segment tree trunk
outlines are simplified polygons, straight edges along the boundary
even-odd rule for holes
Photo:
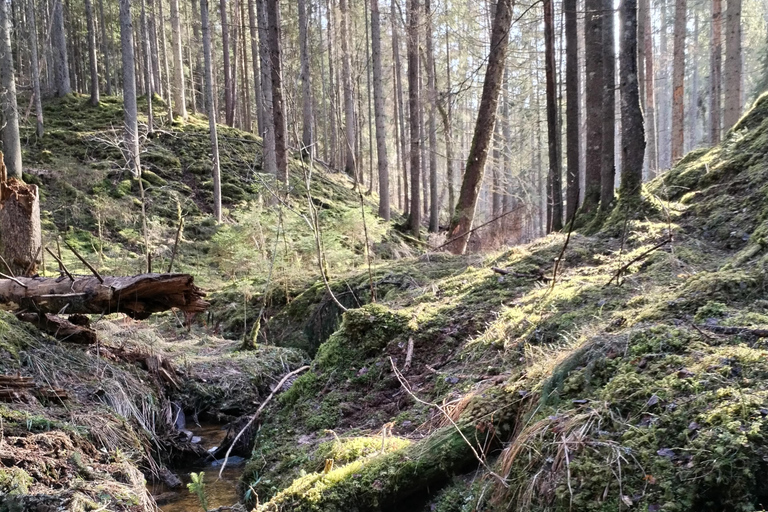
[[[233,126],[243,128],[238,124],[237,115],[238,110],[237,75],[239,56],[239,19],[238,21],[239,5],[238,0],[234,0],[231,14],[230,23],[232,34],[231,66],[230,71],[232,107],[231,117]]]
[[[429,232],[437,233],[439,229],[439,206],[437,160],[438,153],[435,115],[437,98],[436,75],[434,56],[431,0],[425,0],[424,6],[425,14],[426,49],[427,87],[429,96],[429,112],[428,116],[429,146],[430,150],[429,157],[430,201],[430,209]]]
[[[120,26],[122,63],[125,145],[126,159],[133,174],[138,178],[141,174],[139,139],[138,134],[136,84],[132,19],[130,9],[132,0],[120,0]],[[55,1],[60,4],[60,0]]]
[[[310,78],[310,70],[308,40],[308,20],[306,10],[306,0],[298,0],[299,43],[300,47],[300,55],[301,65],[300,78],[302,86],[302,142],[303,146],[302,150],[307,154],[315,155],[313,129],[312,96]]]
[[[54,81],[55,95],[60,98],[72,92],[71,88],[67,50],[67,45],[65,36],[64,19],[62,0],[54,0],[53,11],[51,42],[53,49],[55,71],[54,72]]]
[[[632,201],[640,198],[643,168],[643,160],[645,148],[645,137],[642,112],[640,106],[638,75],[637,70],[638,66],[637,51],[638,44],[637,11],[637,0],[623,0],[621,7],[621,55],[620,59],[621,107],[622,128],[621,135],[622,160],[621,183],[620,193],[622,201]]]
[[[288,183],[287,160],[287,131],[283,98],[281,60],[280,0],[267,0],[266,4],[268,19],[268,35],[270,54],[272,89],[272,106],[274,123],[275,143],[275,156],[277,168],[277,182],[287,189]]]
[[[340,0],[339,4],[340,12],[340,37],[342,57],[342,84],[344,103],[345,141],[345,171],[353,178],[357,187],[359,180],[357,165],[355,156],[356,140],[356,127],[351,72],[349,41],[349,10],[347,0]]]
[[[262,97],[264,120],[264,125],[262,133],[264,149],[263,160],[263,171],[277,177],[277,164],[275,148],[275,128],[273,110],[272,73],[269,38],[267,26],[266,0],[255,0],[257,4],[258,22],[260,49]]]
[[[420,106],[419,61],[419,33],[418,0],[408,0],[407,14],[408,18],[408,37],[407,42],[408,64],[409,113],[410,143],[410,209],[409,224],[412,234],[416,239],[420,238],[421,213],[420,195],[421,151],[421,138],[419,116]]]
[[[225,123],[229,126],[233,126],[234,122],[234,103],[232,83],[232,72],[230,58],[229,26],[227,10],[227,4],[226,0],[220,0],[221,35],[222,39],[223,65],[224,84],[225,106]]]
[[[44,135],[44,123],[41,97],[40,74],[40,68],[38,58],[38,47],[36,23],[36,19],[34,7],[34,0],[27,0],[27,16],[29,27],[29,33],[30,55],[32,71],[32,80],[36,117],[36,134],[39,139]]]
[[[603,72],[603,57],[602,46],[603,2],[599,0],[585,0],[585,57],[586,125],[586,150],[585,187],[583,208],[586,213],[593,211],[599,204],[601,193],[601,171],[603,147]]]
[[[616,84],[615,79],[616,57],[614,25],[614,15],[613,0],[603,0],[603,6],[604,12],[602,24],[603,78],[603,100],[602,119],[603,125],[602,132],[601,187],[600,204],[601,210],[605,211],[609,209],[614,198],[615,166],[615,126],[617,121],[615,113],[616,99]]]
[[[153,103],[153,95],[155,91],[153,83],[152,59],[150,43],[151,39],[146,12],[145,0],[141,0],[141,32],[144,43],[143,48],[145,65],[144,70],[144,74],[145,94],[147,102],[147,131],[151,134],[154,130]]]
[[[0,253],[10,269],[3,269],[3,273],[9,270],[13,276],[31,276],[36,274],[41,255],[41,232],[39,198],[39,192],[36,185],[28,185],[13,176],[7,180],[3,170],[3,158],[0,152]],[[0,288],[5,284],[6,280],[0,280]]]
[[[212,164],[214,204],[214,215],[219,224],[222,220],[220,164],[216,120],[216,112],[213,101],[213,80],[211,46],[211,39],[209,23],[209,11],[208,0],[201,0],[201,20],[203,41],[205,86],[205,95],[208,108],[209,127],[212,150]]]
[[[150,79],[153,93],[157,93],[160,97],[164,97],[164,89],[161,70],[160,57],[160,52],[154,13],[154,0],[146,0],[149,14],[146,17],[146,23],[147,27],[146,32],[147,36],[145,48],[149,52],[147,56],[147,62],[152,64],[150,67],[151,71]]]
[[[684,155],[684,92],[685,58],[686,18],[686,0],[676,0],[675,9],[673,64],[673,92],[671,138],[671,159],[673,165]]]
[[[110,48],[106,33],[106,25],[104,13],[104,0],[99,0],[99,13],[101,40],[101,49],[103,56],[105,75],[105,91],[108,96],[112,94],[112,87],[110,59],[109,52]]]
[[[648,163],[648,178],[651,179],[655,177],[658,171],[658,144],[656,124],[656,113],[655,75],[651,15],[651,11],[649,0],[640,0],[641,8],[639,14],[645,17],[644,30],[642,37],[642,43],[645,48],[644,56],[645,60],[645,72],[646,84],[644,89],[645,95],[645,121],[646,143]]]
[[[726,21],[726,42],[724,72],[725,91],[723,121],[724,129],[729,130],[736,124],[740,117],[741,113],[742,82],[741,75],[742,58],[741,41],[741,0],[727,0]]]
[[[65,309],[68,314],[100,314],[123,313],[134,319],[145,319],[153,313],[176,309],[190,313],[203,312],[209,305],[203,298],[205,294],[194,283],[193,277],[186,274],[154,274],[150,273],[126,277],[117,277],[73,276],[75,281],[65,278],[17,278],[18,282],[11,280],[0,280],[0,303],[17,303],[19,308],[43,314],[55,314]]]
[[[2,169],[0,180],[4,181],[5,177],[21,179],[22,173],[22,152],[19,133],[18,113],[15,82],[11,44],[11,23],[8,3],[0,0],[0,123],[0,130],[2,134],[3,149],[5,153],[5,166],[3,166],[3,157],[0,152],[0,169]]]
[[[249,31],[251,47],[251,53],[254,84],[254,95],[256,102],[257,124],[257,133],[263,136],[264,130],[264,113],[261,81],[259,61],[258,23],[254,3],[260,0],[246,0],[248,5],[249,27]]]
[[[85,11],[87,22],[87,32],[89,55],[90,77],[90,104],[94,106],[98,106],[100,100],[99,89],[99,83],[95,28],[91,0],[85,0]]]
[[[381,39],[380,18],[378,0],[370,0],[371,24],[371,40],[373,72],[373,86],[377,152],[379,188],[379,202],[378,215],[386,221],[390,221],[389,173],[386,137],[386,117],[383,90],[383,78],[381,56]]]
[[[712,0],[712,40],[710,48],[711,53],[710,94],[710,143],[714,145],[719,143],[721,138],[721,104],[722,90],[721,91],[722,77],[722,0]]]
[[[565,20],[566,58],[565,86],[566,90],[566,156],[567,162],[566,193],[567,197],[566,206],[566,222],[570,222],[578,209],[579,201],[579,160],[580,156],[579,103],[578,53],[577,10],[576,0],[563,0],[563,11]]]
[[[550,227],[552,231],[558,231],[562,229],[563,210],[562,205],[562,176],[561,153],[561,138],[558,107],[556,99],[557,94],[556,89],[557,80],[555,62],[554,8],[552,0],[544,0],[544,20],[545,42],[546,96],[549,160],[549,176],[551,201],[552,221]]]
[[[160,25],[160,53],[162,61],[163,71],[162,75],[165,77],[165,83],[161,80],[163,95],[167,103],[167,109],[169,121],[173,122],[174,109],[175,107],[172,92],[173,87],[171,83],[172,79],[170,73],[167,46],[166,27],[164,15],[163,0],[158,0],[158,10]],[[154,21],[154,12],[153,14],[153,23]]]
[[[449,237],[452,241],[447,248],[455,254],[463,254],[466,250],[484,170],[495,122],[496,112],[502,81],[512,19],[512,0],[498,0],[492,28],[491,41],[491,49],[487,65],[481,100],[478,111],[475,129],[457,207],[449,232]]]
[[[401,156],[402,168],[398,172],[402,171],[403,185],[403,192],[402,196],[403,206],[403,214],[409,217],[410,209],[409,188],[407,155],[404,105],[403,100],[403,92],[401,66],[399,34],[399,29],[396,17],[396,0],[392,0],[391,5],[392,40],[393,54],[395,93],[395,104],[398,115],[395,121],[399,127],[399,148]]]
[[[187,119],[187,115],[185,93],[184,65],[183,63],[182,46],[181,30],[179,8],[179,0],[170,0],[170,10],[172,30],[172,51],[174,67],[174,76],[172,89],[173,93],[173,112],[185,122]],[[190,61],[190,68],[192,63]]]

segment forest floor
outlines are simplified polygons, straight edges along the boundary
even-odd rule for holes
[[[572,234],[561,233],[494,253],[458,257],[420,250],[374,217],[364,199],[374,257],[370,270],[365,264],[360,199],[343,175],[317,170],[306,195],[306,166],[292,162],[293,198],[281,211],[260,202],[268,186],[258,174],[260,140],[233,130],[223,134],[233,146],[227,180],[239,191],[227,196],[228,220],[221,228],[210,221],[206,181],[204,127],[199,120],[167,127],[147,143],[158,162],[149,176],[151,242],[157,265],[168,264],[180,215],[186,222],[176,270],[193,273],[209,292],[212,313],[189,324],[171,313],[140,322],[119,318],[99,319],[100,346],[82,348],[59,343],[0,312],[0,374],[32,378],[0,410],[0,510],[153,510],[153,501],[142,480],[198,461],[205,456],[176,426],[180,407],[189,421],[230,423],[236,433],[284,374],[307,364],[311,367],[272,400],[235,454],[248,457],[238,489],[247,507],[262,511],[366,511],[617,510],[680,511],[761,510],[768,499],[763,475],[768,468],[768,301],[766,275],[768,263],[768,98],[763,97],[716,148],[695,151],[648,185],[640,203],[619,203],[610,214],[582,218]],[[112,125],[119,126],[119,103],[108,97],[98,111],[86,112],[84,98],[74,96],[45,106],[50,119],[48,139],[27,142],[28,178],[41,184],[47,244],[62,236],[109,273],[139,273],[142,251],[135,183],[119,167],[119,154],[101,152]],[[301,217],[310,215],[312,203],[320,210],[332,289],[344,312],[317,278],[312,234]],[[51,397],[50,388],[66,390],[66,399]],[[217,469],[210,468],[204,481],[213,483]]]

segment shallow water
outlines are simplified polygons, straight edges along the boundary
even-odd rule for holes
[[[191,494],[185,485],[190,482],[189,473],[203,471],[205,475],[205,487],[209,510],[222,506],[230,506],[238,503],[239,497],[236,487],[243,470],[243,466],[232,467],[229,462],[220,480],[218,474],[219,469],[211,464],[203,465],[197,464],[186,467],[174,467],[170,469],[179,476],[184,484],[181,488],[171,489],[163,484],[149,484],[149,490],[158,502],[159,507],[162,512],[194,512],[203,510],[196,495]],[[187,425],[187,429],[201,438],[200,444],[208,450],[217,446],[225,437],[226,431],[221,429],[221,425],[209,424],[202,424],[200,428],[195,425]]]

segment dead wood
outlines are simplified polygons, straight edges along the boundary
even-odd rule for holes
[[[49,313],[43,313],[21,312],[16,315],[20,320],[34,324],[41,330],[49,334],[62,341],[78,344],[88,345],[97,343],[97,337],[95,331],[86,326],[77,325],[65,319]]]
[[[205,294],[194,283],[193,277],[187,274],[141,274],[136,276],[120,277],[103,277],[103,284],[95,276],[75,277],[71,280],[64,278],[17,278],[18,282],[10,280],[0,280],[0,303],[16,303],[21,311],[54,314],[65,312],[71,314],[105,314],[121,312],[135,319],[144,319],[155,313],[175,308],[188,313],[203,312],[209,305],[203,298]]]

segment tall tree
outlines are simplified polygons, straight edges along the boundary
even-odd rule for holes
[[[153,96],[155,91],[153,81],[153,72],[151,63],[152,59],[150,43],[152,39],[150,35],[149,25],[146,10],[145,0],[141,0],[141,35],[145,43],[142,47],[144,54],[144,60],[146,64],[144,71],[144,80],[147,105],[147,127],[148,133],[153,133],[154,129],[153,100]]]
[[[711,54],[710,59],[710,65],[711,69],[710,78],[710,143],[714,145],[720,142],[721,134],[721,105],[722,91],[721,87],[722,81],[722,0],[712,0],[712,41],[710,47]]]
[[[502,82],[511,25],[513,0],[498,0],[491,33],[490,49],[481,99],[478,111],[474,134],[468,157],[459,199],[449,232],[450,243],[447,248],[455,254],[463,254],[466,250],[474,217],[477,201],[496,118],[496,113]]]
[[[91,0],[85,0],[85,11],[87,22],[87,34],[89,55],[90,77],[90,105],[98,106],[100,100],[99,89],[99,81],[97,57],[96,40],[94,17],[92,7]]]
[[[54,0],[52,18],[51,33],[55,71],[54,72],[54,91],[56,96],[61,97],[71,93],[70,71],[68,59],[67,45],[65,33],[64,18],[62,0]]]
[[[586,146],[585,187],[583,207],[585,212],[592,212],[598,205],[601,194],[601,173],[603,146],[603,53],[602,49],[603,29],[603,0],[585,0],[585,68],[586,120]]]
[[[549,160],[549,176],[552,218],[550,230],[557,231],[561,230],[563,213],[562,204],[562,189],[561,140],[558,105],[557,104],[555,51],[554,14],[553,0],[544,0],[543,6],[544,12],[545,50],[546,96]]]
[[[123,99],[124,110],[125,148],[126,159],[133,174],[138,177],[141,175],[137,102],[133,29],[131,11],[131,0],[120,0],[119,7],[122,65]]]
[[[165,83],[161,80],[165,100],[167,104],[167,109],[169,121],[173,122],[174,111],[175,105],[172,91],[173,87],[171,82],[173,81],[170,74],[167,45],[166,28],[164,13],[163,0],[158,0],[158,12],[160,24],[160,33],[159,40],[160,57],[162,61],[162,75],[165,79]],[[155,17],[153,8],[153,27]],[[156,33],[154,38],[157,38]]]
[[[227,6],[227,0],[220,0],[221,35],[222,39],[223,65],[225,102],[225,123],[229,126],[234,126],[234,92],[232,76],[232,70],[230,54],[230,47],[229,34],[230,26],[228,21]]]
[[[640,106],[637,51],[638,45],[638,23],[637,0],[623,0],[621,6],[621,51],[620,56],[621,110],[621,152],[622,156],[620,193],[622,202],[640,198],[643,170],[643,162],[645,147],[645,137],[642,112]]]
[[[206,105],[208,106],[209,130],[212,149],[212,167],[214,194],[214,215],[219,224],[222,220],[221,189],[221,185],[219,151],[216,122],[216,111],[213,107],[213,80],[212,63],[211,40],[209,18],[209,11],[208,0],[200,0],[201,12],[201,19],[203,43]]]
[[[616,99],[616,85],[615,80],[616,58],[614,23],[614,0],[603,0],[602,42],[603,58],[603,106],[602,119],[603,125],[602,132],[601,185],[600,205],[602,210],[608,210],[614,198],[615,164],[615,133],[616,117],[615,113]]]
[[[249,27],[249,31],[251,46],[252,66],[254,78],[254,96],[256,100],[257,126],[257,133],[263,136],[264,122],[264,116],[261,83],[261,77],[259,67],[259,58],[258,27],[254,3],[260,0],[246,0],[248,5]]]
[[[277,181],[287,190],[288,181],[287,162],[287,132],[283,94],[281,58],[282,49],[281,45],[280,12],[279,0],[267,0],[266,5],[268,24],[268,37],[272,87],[272,110],[274,123],[275,143],[275,156],[277,168]]]
[[[3,0],[0,1],[0,118],[4,155],[7,177],[21,179],[22,175],[22,154],[19,131],[18,115],[11,36],[12,26],[11,22],[10,3]]]
[[[431,0],[424,0],[425,24],[427,83],[427,88],[429,96],[428,128],[429,146],[429,179],[430,187],[429,232],[437,233],[439,229],[439,196],[438,192],[437,145],[436,120],[435,118],[437,98],[436,75],[433,41],[433,32]]]
[[[355,156],[356,140],[356,125],[354,107],[354,100],[351,71],[349,40],[349,15],[348,0],[339,0],[340,18],[340,34],[342,58],[342,84],[344,103],[345,143],[345,170],[354,179],[357,187],[359,180],[356,158]]]
[[[112,85],[110,59],[110,47],[109,45],[110,41],[107,37],[107,30],[104,12],[104,0],[99,0],[99,21],[101,37],[101,50],[103,57],[105,76],[105,91],[108,96],[112,94]]]
[[[726,21],[726,42],[724,70],[725,91],[723,121],[724,129],[729,130],[736,124],[741,115],[742,93],[742,80],[741,71],[742,63],[741,24],[741,0],[727,0]]]
[[[257,4],[259,39],[260,43],[261,95],[264,125],[261,134],[264,146],[263,155],[263,172],[277,176],[277,164],[275,146],[275,126],[273,112],[272,75],[266,6],[266,0],[255,0]]]
[[[403,101],[403,93],[400,50],[399,31],[399,27],[396,4],[396,0],[391,0],[391,12],[392,36],[393,60],[395,104],[396,116],[395,122],[399,128],[399,137],[395,137],[400,144],[398,147],[401,154],[403,186],[402,191],[403,213],[406,217],[410,214],[409,185],[409,167],[407,155],[405,121],[405,109]]]
[[[373,71],[373,85],[376,136],[379,190],[379,202],[378,215],[387,222],[390,218],[389,175],[386,135],[386,117],[383,90],[383,80],[381,50],[381,33],[379,7],[378,0],[370,0],[371,26],[371,47]]]
[[[187,121],[187,116],[185,92],[185,86],[184,67],[182,51],[182,44],[181,29],[179,7],[179,0],[170,0],[170,9],[172,32],[172,49],[174,73],[173,84],[172,88],[173,94],[173,112],[184,121]]]
[[[421,108],[420,101],[419,45],[419,0],[408,0],[407,14],[408,18],[407,48],[408,60],[408,93],[410,137],[410,206],[409,226],[414,237],[419,238],[421,222],[420,184],[421,164],[421,137],[419,113]]]
[[[579,125],[579,92],[578,59],[577,0],[563,0],[563,9],[565,25],[566,63],[565,79],[566,99],[566,157],[567,161],[566,180],[567,197],[566,208],[566,222],[570,222],[578,209],[580,192],[579,187],[580,134]]]
[[[651,17],[651,12],[649,0],[640,0],[639,16],[644,16],[643,33],[638,35],[644,47],[644,62],[638,62],[638,66],[645,66],[645,75],[646,84],[644,88],[645,100],[645,122],[647,157],[648,161],[647,165],[649,178],[655,177],[659,167],[658,160],[658,144],[656,124],[656,108],[655,79],[654,58]]]
[[[32,73],[33,91],[36,115],[36,134],[38,138],[42,137],[44,132],[44,122],[41,97],[40,74],[40,68],[38,60],[38,46],[36,24],[36,19],[34,5],[34,0],[27,0],[27,18],[29,25],[29,29],[28,33],[29,37],[30,54]]]
[[[684,154],[684,92],[685,58],[686,20],[686,0],[676,0],[675,7],[674,34],[673,59],[673,85],[671,139],[671,157],[672,163],[676,163]]]
[[[303,150],[309,154],[314,154],[313,117],[312,97],[310,77],[310,62],[308,36],[309,25],[306,10],[306,0],[298,0],[298,13],[301,69],[300,78],[302,85],[302,138]]]

